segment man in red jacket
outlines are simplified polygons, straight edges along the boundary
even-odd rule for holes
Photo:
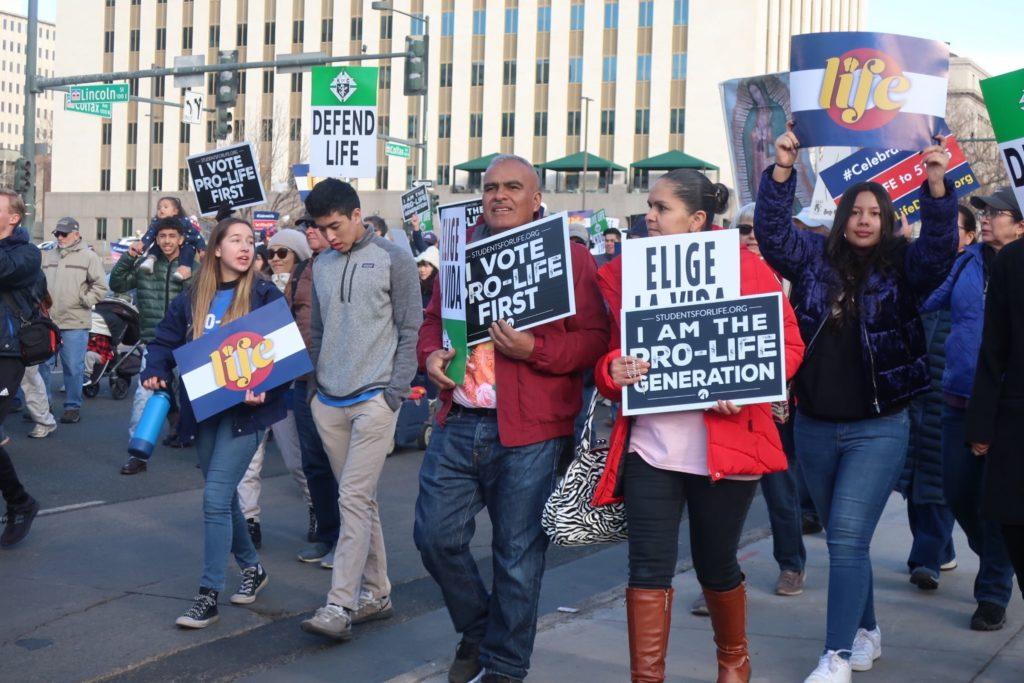
[[[502,320],[491,326],[492,341],[472,347],[464,382],[457,387],[443,372],[455,353],[443,350],[438,282],[419,335],[418,355],[431,380],[441,388],[442,407],[421,469],[414,535],[425,566],[440,586],[455,629],[462,637],[448,676],[452,683],[470,682],[485,670],[481,680],[488,683],[522,680],[527,674],[535,633],[537,608],[547,540],[541,526],[542,509],[554,485],[559,457],[570,447],[574,420],[581,407],[582,372],[592,367],[608,344],[609,322],[597,287],[595,262],[585,247],[570,245],[577,314],[521,332]],[[500,155],[493,160],[483,178],[484,223],[473,233],[475,240],[519,227],[536,219],[542,202],[538,178],[531,164],[518,156]],[[493,585],[485,587],[469,547],[475,528],[474,518],[486,505],[492,524]]]

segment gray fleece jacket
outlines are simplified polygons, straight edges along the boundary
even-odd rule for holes
[[[313,265],[313,290],[309,349],[319,391],[332,397],[347,398],[380,388],[389,406],[397,410],[406,396],[417,369],[415,348],[422,319],[422,306],[417,269],[411,253],[392,242],[376,236],[368,229],[347,254],[329,250],[319,255]]]

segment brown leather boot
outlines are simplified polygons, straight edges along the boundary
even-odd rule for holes
[[[665,679],[665,658],[669,635],[673,594],[673,589],[649,589],[627,588],[626,596],[631,675],[631,683],[662,683]]]
[[[718,671],[717,683],[748,683],[751,676],[751,668],[745,629],[745,620],[746,606],[745,587],[742,583],[732,590],[720,592],[703,589],[714,632],[714,640],[717,647]]]

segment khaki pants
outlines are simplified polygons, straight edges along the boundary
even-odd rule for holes
[[[312,414],[339,487],[340,533],[335,551],[331,590],[328,595],[328,602],[353,610],[357,608],[361,588],[377,599],[389,595],[391,586],[387,574],[387,563],[377,501],[378,480],[391,445],[397,420],[397,412],[390,410],[381,393],[371,399],[346,407],[329,407],[316,398],[312,402]]]
[[[267,442],[270,432],[272,432],[284,462],[296,483],[307,506],[312,507],[311,499],[301,461],[301,451],[293,411],[289,410],[285,418],[273,424],[263,437],[238,488],[239,503],[245,518],[260,521],[261,513],[260,503],[262,470]]]

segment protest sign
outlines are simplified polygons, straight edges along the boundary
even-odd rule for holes
[[[928,176],[920,153],[891,149],[864,149],[857,151],[829,167],[822,170],[820,176],[836,205],[845,190],[857,183],[870,181],[882,184],[892,199],[899,218],[906,217],[909,223],[920,220],[921,186]],[[978,189],[978,184],[963,152],[954,136],[948,136],[947,143],[950,161],[945,177],[954,184],[956,195],[960,197]]]
[[[741,405],[785,400],[787,395],[784,349],[781,292],[691,305],[671,306],[622,312],[621,327],[624,354],[649,362],[651,367],[643,379],[623,392],[623,408],[625,416],[701,409],[714,406],[719,399]]]
[[[608,229],[608,222],[606,213],[604,209],[601,209],[596,211],[590,218],[589,223],[589,234],[593,237],[597,237],[603,234],[604,231]]]
[[[996,138],[1019,206],[1024,210],[1024,69],[982,80],[980,84]]]
[[[740,205],[755,201],[763,171],[774,162],[774,140],[786,131],[786,123],[791,119],[789,77],[786,72],[767,75],[729,80],[720,84],[727,133],[738,201]],[[797,185],[793,210],[794,214],[810,203],[815,182],[809,149],[805,147],[800,150],[795,166]]]
[[[949,48],[944,42],[891,34],[864,32],[835,32],[794,35],[791,40],[790,84],[794,131],[802,146],[854,146],[917,151],[928,146],[935,134],[948,132],[945,120]]]
[[[440,283],[443,344],[446,349],[454,349],[456,353],[447,368],[446,375],[460,386],[464,381],[468,354],[466,314],[466,234],[472,215],[480,204],[480,199],[438,206],[438,213],[440,228],[439,250],[440,254]]]
[[[286,383],[313,370],[303,339],[284,298],[280,298],[173,351],[185,388],[197,420],[201,421],[244,401],[246,390],[261,393]]]
[[[413,216],[419,216],[419,228],[425,232],[433,232],[433,225],[430,195],[428,189],[423,186],[418,186],[401,195],[403,222],[409,225]]]
[[[245,142],[209,152],[201,152],[188,157],[187,161],[193,187],[202,215],[213,215],[226,202],[233,210],[261,204],[266,201],[255,157],[252,142]]]
[[[276,233],[280,216],[279,212],[273,211],[254,211],[252,223],[254,230],[261,231],[268,237],[272,237]]]
[[[622,304],[624,311],[661,306],[736,298],[740,296],[740,253],[739,232],[735,230],[719,230],[695,233],[626,240],[622,245]]]
[[[567,215],[563,212],[467,245],[466,249],[467,289],[467,341],[470,346],[490,339],[489,325],[504,319],[519,331],[574,315],[575,303]]]
[[[310,171],[313,175],[329,177],[370,178],[375,176],[377,160],[377,101],[378,67],[336,67],[312,67],[311,111],[312,123],[310,142]]]
[[[296,188],[300,196],[300,200],[305,201],[313,187],[325,178],[311,175],[309,164],[293,164],[292,171],[295,182]]]

